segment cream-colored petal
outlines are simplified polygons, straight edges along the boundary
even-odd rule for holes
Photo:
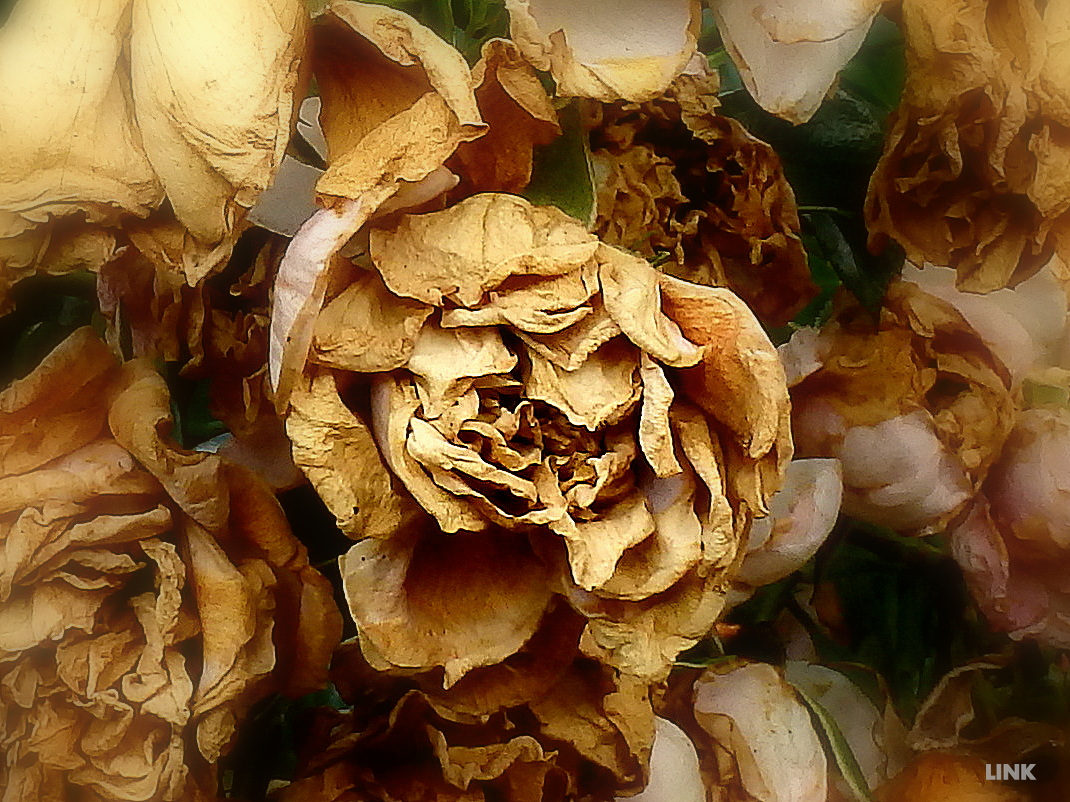
[[[586,232],[582,224],[553,207],[536,207],[520,197],[497,194],[485,194],[469,198],[441,212],[407,216],[393,229],[373,229],[371,237],[371,257],[391,290],[398,295],[441,307],[446,299],[467,307],[479,306],[487,292],[513,276],[559,276],[586,265],[598,246],[597,240]]]
[[[770,3],[750,0],[713,0],[711,6],[726,48],[734,61],[748,90],[763,108],[794,123],[806,122],[817,111],[840,71],[861,46],[877,8],[842,19],[833,14],[829,20],[827,3],[811,14],[788,20],[781,20]],[[846,23],[855,23],[834,38],[826,38]],[[815,41],[810,36],[820,37]]]
[[[691,0],[662,0],[654,4],[641,0],[590,0],[579,6],[566,0],[507,0],[512,36],[524,54],[538,69],[550,71],[556,79],[560,95],[589,97],[606,102],[618,100],[643,101],[660,95],[677,75],[683,72],[696,52],[697,32],[701,14],[700,4]]]

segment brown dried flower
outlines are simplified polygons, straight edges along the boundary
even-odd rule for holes
[[[655,722],[646,685],[577,654],[576,642],[584,620],[564,604],[556,605],[532,641],[501,665],[474,670],[447,691],[436,685],[434,675],[399,677],[377,672],[367,664],[356,644],[342,646],[333,673],[351,709],[342,715],[327,716],[310,746],[298,779],[280,793],[280,802],[311,802],[368,797],[411,802],[423,799],[518,802],[578,802],[585,799],[611,799],[616,793],[633,793],[645,784]]]
[[[800,225],[793,192],[784,175],[780,159],[771,147],[750,135],[738,122],[717,113],[717,77],[687,75],[679,77],[662,97],[645,104],[618,104],[592,108],[592,154],[597,186],[597,218],[594,230],[607,242],[652,258],[660,253],[668,257],[664,271],[691,281],[728,287],[743,298],[763,323],[783,326],[816,295],[800,236]]]
[[[708,632],[722,606],[728,572],[750,520],[764,511],[790,453],[783,371],[769,342],[746,307],[727,290],[693,285],[658,273],[645,261],[602,244],[577,222],[552,207],[535,207],[515,196],[486,194],[433,214],[403,216],[395,227],[371,230],[369,261],[336,272],[325,308],[315,321],[310,360],[291,397],[287,425],[297,460],[349,536],[361,539],[341,562],[347,595],[368,661],[379,670],[443,668],[449,685],[474,668],[501,662],[531,637],[554,593],[562,593],[589,619],[583,651],[640,677],[662,676],[676,653]]]
[[[960,288],[981,293],[1016,284],[1041,268],[1055,249],[1065,257],[1070,149],[1064,130],[1070,119],[1064,75],[1067,7],[1061,3],[1008,2],[903,0],[902,19],[907,45],[907,83],[882,156],[871,182],[866,212],[874,238],[894,237],[917,265],[927,261],[956,268]]]
[[[781,350],[792,389],[794,432],[801,456],[837,457],[843,465],[844,507],[848,514],[905,532],[935,532],[947,525],[964,507],[984,479],[1012,425],[1014,412],[1011,378],[1007,368],[963,317],[949,304],[902,280],[891,284],[878,323],[858,305],[845,302],[823,330],[801,329]]]
[[[238,721],[252,703],[272,692],[305,693],[324,683],[327,663],[341,631],[329,584],[312,569],[270,491],[246,470],[210,455],[181,451],[166,439],[170,425],[166,387],[145,362],[120,365],[89,329],[81,329],[55,350],[36,371],[0,394],[0,738],[5,756],[0,772],[7,799],[151,802],[215,798],[215,762],[229,745]]]

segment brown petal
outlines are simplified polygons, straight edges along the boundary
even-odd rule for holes
[[[523,537],[496,531],[481,533],[460,533],[446,537],[433,530],[424,535],[414,532],[406,537],[387,540],[366,539],[353,547],[340,561],[347,598],[358,627],[363,652],[370,663],[379,670],[444,667],[447,688],[475,667],[496,664],[515,652],[533,635],[551,596],[544,567],[532,556]]]
[[[490,191],[519,193],[527,186],[531,178],[534,149],[553,140],[560,132],[557,114],[548,95],[528,61],[522,57],[516,44],[506,39],[492,39],[483,44],[481,59],[473,69],[473,79],[476,85],[475,94],[479,109],[489,128],[483,138],[459,145],[454,159],[456,171],[462,175],[460,191],[469,194]]]
[[[328,148],[328,169],[317,184],[320,195],[336,198],[358,198],[372,190],[395,189],[398,182],[418,182],[443,165],[461,142],[480,136],[485,130],[473,92],[475,85],[462,55],[408,15],[378,4],[355,2],[334,2],[315,25],[315,68],[322,98],[321,120]]]

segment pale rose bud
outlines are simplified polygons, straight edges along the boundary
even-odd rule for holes
[[[763,108],[794,123],[803,123],[815,113],[830,90],[839,72],[859,49],[881,4],[881,0],[793,0],[789,2],[782,0],[714,0],[710,5],[726,47],[750,93]]]
[[[1001,289],[985,294],[963,292],[955,287],[956,273],[951,268],[926,265],[920,269],[908,263],[903,271],[902,278],[952,305],[976,331],[996,356],[1002,360],[1017,383],[1032,369],[1055,364],[1061,339],[1067,328],[1067,298],[1050,262],[1034,276],[1012,289]]]
[[[970,589],[993,625],[1017,638],[1030,637],[1061,648],[1070,647],[1070,582],[1066,570],[1070,557],[1070,410],[1040,407],[1022,412],[1003,454],[984,486],[987,503],[982,498],[973,506],[965,520],[950,533],[953,553],[965,573]]]
[[[680,728],[670,721],[660,717],[655,719],[656,732],[650,759],[650,777],[646,788],[636,796],[616,798],[618,802],[705,802],[706,794],[697,754],[691,739]]]
[[[717,747],[720,784],[730,792],[728,798],[757,799],[767,802],[827,802],[827,762],[820,740],[807,710],[792,687],[773,666],[762,663],[749,663],[722,670],[708,669],[695,684],[695,718]]]

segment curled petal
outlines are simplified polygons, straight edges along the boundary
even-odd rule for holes
[[[359,628],[362,650],[372,666],[382,671],[392,667],[430,669],[440,665],[445,670],[444,683],[448,688],[473,668],[497,663],[519,650],[534,633],[550,599],[544,568],[530,553],[521,538],[499,532],[457,534],[448,539],[430,537],[383,540],[367,539],[355,545],[340,561],[347,599]]]
[[[754,797],[772,802],[825,802],[827,793],[827,770],[824,752],[807,710],[774,667],[753,662],[723,672],[707,671],[695,684],[695,719],[717,744],[728,752],[735,765],[735,775],[744,792]]]
[[[332,3],[326,14],[319,17],[315,28],[316,60],[315,69],[322,96],[321,120],[328,151],[328,169],[317,184],[320,196],[352,199],[402,182],[417,183],[442,166],[461,142],[480,136],[485,130],[474,95],[474,81],[461,54],[407,14],[378,4],[348,1]]]

